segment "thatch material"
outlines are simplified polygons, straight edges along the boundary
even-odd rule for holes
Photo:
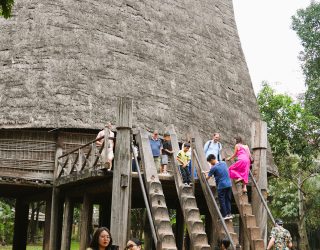
[[[17,1],[13,12],[14,17],[8,20],[0,19],[1,34],[0,39],[0,128],[39,127],[102,128],[106,120],[115,121],[115,102],[117,96],[132,96],[135,101],[135,125],[144,127],[164,129],[166,124],[172,123],[176,125],[180,136],[184,136],[190,124],[197,125],[205,137],[215,131],[221,131],[225,142],[231,142],[232,135],[239,134],[246,138],[250,137],[251,122],[260,118],[256,100],[237,32],[231,0],[179,1],[161,1],[157,0],[145,1],[80,1],[23,0]]]

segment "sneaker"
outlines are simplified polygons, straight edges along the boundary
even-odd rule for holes
[[[192,186],[193,184],[194,183],[189,183],[189,186]]]
[[[184,183],[185,186],[191,186],[187,183]]]
[[[224,220],[229,220],[233,218],[231,215],[228,215],[224,217]]]
[[[230,214],[226,216],[231,217],[231,219],[235,217],[231,214]]]

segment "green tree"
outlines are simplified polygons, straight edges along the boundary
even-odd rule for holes
[[[307,90],[305,96],[305,106],[317,119],[318,133],[315,142],[319,148],[320,142],[320,3],[313,3],[305,9],[299,9],[296,14],[296,15],[292,17],[292,28],[297,34],[301,41],[302,45],[304,49],[301,53],[300,59],[303,63],[302,67],[306,80]]]
[[[11,15],[12,8],[14,3],[14,0],[0,0],[0,16],[3,16],[5,18],[9,18]]]
[[[0,203],[0,244],[4,245],[7,244],[12,243],[13,236],[14,218],[14,213],[13,206],[10,201],[7,201],[1,198]]]
[[[309,203],[320,190],[316,187],[309,184],[317,174],[317,169],[315,163],[315,159],[319,153],[319,149],[315,147],[313,142],[316,134],[317,134],[316,117],[305,108],[303,100],[293,100],[290,96],[276,93],[267,83],[263,83],[263,87],[258,96],[258,101],[263,120],[267,121],[268,129],[268,136],[275,162],[279,169],[280,177],[270,182],[270,194],[273,199],[271,207],[275,215],[297,224],[299,228],[300,244],[300,249],[308,249],[308,244],[306,226],[306,221],[314,221],[313,227],[319,226],[319,220],[312,212],[313,206]]]

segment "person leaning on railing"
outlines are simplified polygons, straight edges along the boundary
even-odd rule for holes
[[[112,167],[112,161],[114,157],[113,148],[114,148],[114,144],[113,140],[109,139],[108,142],[108,148],[106,149],[107,151],[106,153],[107,157],[105,158],[105,149],[103,149],[102,154],[101,152],[103,163],[105,164],[108,171],[111,171]],[[109,133],[108,137],[114,138],[114,132],[112,132],[112,125],[109,121],[108,123],[106,123],[105,127],[109,129]],[[96,139],[100,138],[104,136],[107,137],[105,134],[105,130],[104,129],[100,131],[97,136]],[[104,139],[102,139],[96,141],[96,145],[99,147],[101,147],[104,141]]]

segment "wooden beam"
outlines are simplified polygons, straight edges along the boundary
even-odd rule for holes
[[[13,246],[12,249],[15,250],[26,250],[27,242],[27,236],[28,222],[29,208],[29,204],[23,200],[22,199],[18,199],[16,200],[15,209],[14,232],[13,242]]]
[[[90,197],[90,194],[86,193],[84,195],[82,211],[81,216],[81,221],[80,236],[81,234],[80,241],[80,250],[86,250],[87,246],[88,248],[90,237],[90,233],[92,230],[92,219],[93,209],[93,205],[92,201]]]
[[[117,134],[115,152],[113,178],[111,218],[111,233],[113,237],[114,245],[118,245],[121,250],[125,248],[127,239],[129,238],[130,230],[130,220],[131,198],[131,164],[132,160],[131,153],[131,139],[132,117],[132,99],[128,98],[121,98],[118,100],[117,119]]]
[[[72,200],[68,197],[66,197],[65,202],[64,209],[64,213],[62,229],[62,235],[61,250],[66,250],[70,249],[71,243],[71,237],[73,220],[73,216],[74,204]]]
[[[268,187],[267,178],[267,124],[262,121],[257,121],[252,124],[252,136],[253,154],[255,159],[252,170],[253,175],[265,199],[267,199],[267,185]],[[267,212],[255,187],[253,187],[252,192],[252,203],[253,213],[257,218],[257,225],[260,229],[262,239],[263,239],[266,247],[267,243],[267,223],[268,217]]]

